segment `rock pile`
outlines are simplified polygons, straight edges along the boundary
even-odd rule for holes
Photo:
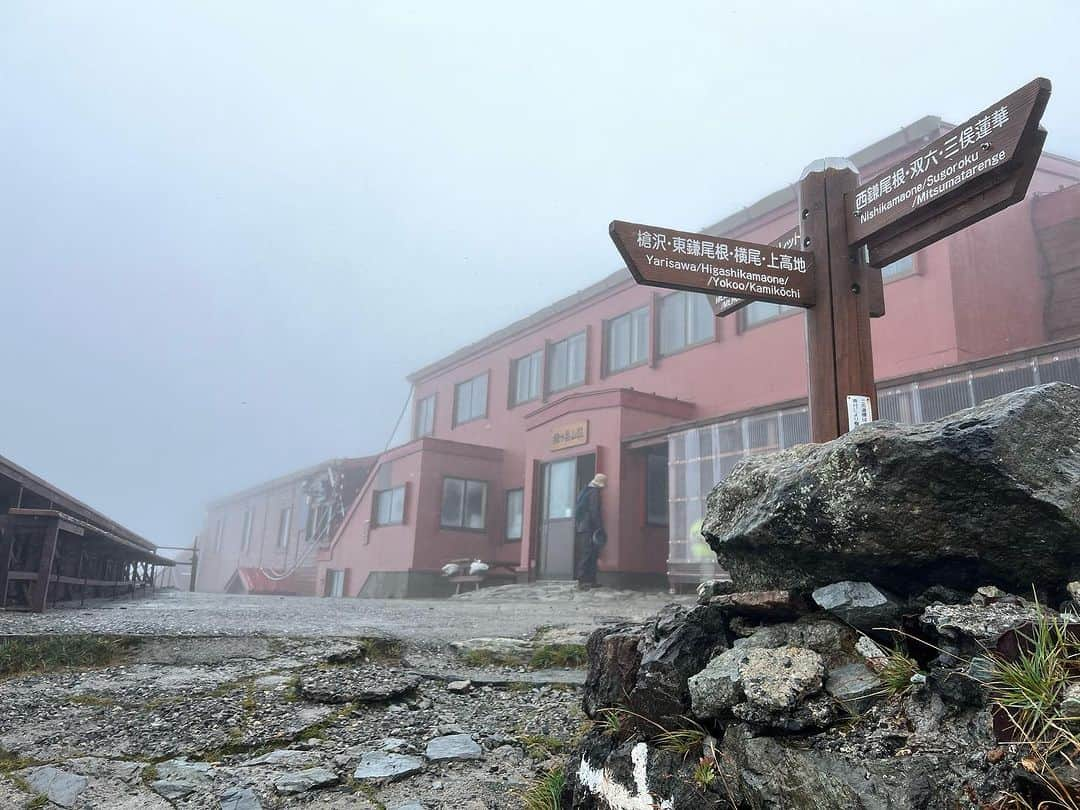
[[[849,810],[940,810],[1024,807],[1060,799],[1052,790],[1078,790],[1080,775],[1060,754],[1080,745],[1071,705],[1080,706],[1080,634],[1078,570],[1080,566],[1080,388],[1057,384],[1014,393],[927,426],[873,423],[830,443],[745,460],[711,495],[704,533],[733,580],[702,585],[697,607],[667,607],[650,622],[601,628],[588,639],[589,669],[582,706],[594,723],[568,761],[563,806],[591,810],[738,808]],[[1010,665],[1053,654],[1057,663],[1037,661],[1041,693],[1036,710],[1016,710],[1005,687]],[[1053,729],[1051,741],[1032,740],[1031,716]],[[1011,804],[1016,793],[1031,804]]]

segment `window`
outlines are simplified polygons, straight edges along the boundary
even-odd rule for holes
[[[549,391],[558,391],[583,384],[585,380],[586,350],[586,334],[583,332],[552,344],[549,348]]]
[[[281,509],[280,516],[277,544],[279,549],[286,549],[289,544],[289,537],[291,528],[292,506]]]
[[[772,321],[798,309],[797,307],[768,302],[755,301],[742,310],[743,326],[749,327]]]
[[[687,347],[711,340],[714,336],[714,316],[706,295],[678,292],[665,296],[660,303],[660,355],[669,355]]]
[[[414,410],[414,438],[433,435],[434,431],[435,406],[436,402],[435,395],[433,394],[417,401]]]
[[[487,414],[487,402],[488,374],[484,373],[464,382],[457,384],[455,388],[455,403],[454,422],[455,426],[467,422],[484,418]]]
[[[889,264],[881,268],[882,278],[886,281],[911,274],[914,270],[914,256],[912,254]]]
[[[649,307],[643,307],[608,321],[606,325],[605,344],[605,367],[608,374],[647,362],[649,351]]]
[[[511,386],[510,405],[514,406],[540,397],[542,378],[543,350],[539,350],[513,361],[511,369]]]
[[[486,503],[488,486],[486,482],[446,477],[444,481],[444,487],[441,514],[441,525],[446,528],[456,528],[484,530],[486,525]]]
[[[521,541],[523,529],[523,488],[507,490],[506,496],[507,500],[506,519],[506,541]]]
[[[577,463],[575,459],[566,459],[550,463],[545,466],[545,485],[547,504],[547,519],[554,520],[570,518],[574,517],[574,509],[577,495],[576,486]]]
[[[374,522],[375,526],[395,525],[404,524],[405,485],[376,492],[374,500]]]
[[[668,462],[667,445],[662,447],[649,450],[646,457],[646,523],[650,525],[668,526]]]
[[[250,544],[253,520],[253,510],[249,508],[245,510],[243,517],[241,544],[242,550],[247,550]]]
[[[345,578],[345,570],[327,569],[325,585],[324,596],[340,598],[344,596]]]
[[[217,551],[221,551],[223,549],[224,527],[224,518],[218,519],[216,524],[215,547]]]

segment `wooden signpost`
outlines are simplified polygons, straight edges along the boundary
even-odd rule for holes
[[[609,234],[639,284],[708,294],[715,315],[725,316],[757,300],[806,308],[811,436],[815,443],[830,440],[878,414],[869,318],[885,315],[880,268],[1024,199],[1047,133],[1038,125],[1050,96],[1050,82],[1040,77],[983,110],[956,128],[860,185],[856,167],[844,158],[817,161],[806,168],[798,186],[798,226],[767,245],[620,221],[610,223]]]

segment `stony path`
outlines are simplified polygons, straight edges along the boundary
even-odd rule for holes
[[[532,671],[462,659],[448,644],[472,636],[529,636],[541,625],[560,625],[547,637],[579,641],[598,623],[648,614],[667,596],[601,597],[556,600],[548,593],[509,603],[505,596],[430,602],[376,602],[167,594],[155,600],[57,611],[41,615],[0,613],[0,632],[11,634],[93,633],[140,636],[123,659],[104,668],[37,673],[8,678],[0,685],[0,806],[120,810],[322,808],[491,810],[521,806],[520,791],[555,763],[581,727],[580,696],[581,670]],[[397,646],[362,638],[404,638]],[[472,678],[470,686],[450,682],[455,678]]]
[[[58,608],[42,614],[0,612],[0,634],[69,633],[100,633],[177,636],[239,636],[332,637],[387,635],[411,641],[442,643],[487,635],[527,638],[541,626],[579,625],[592,627],[606,622],[646,617],[675,598],[665,594],[644,594],[603,589],[581,593],[562,583],[529,587],[498,588],[495,597],[483,592],[458,598],[434,600],[376,600],[224,595],[164,591],[153,598],[102,603],[84,608]]]

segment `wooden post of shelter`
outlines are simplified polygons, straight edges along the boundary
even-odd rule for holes
[[[32,587],[29,602],[30,611],[43,612],[46,606],[54,559],[58,543],[60,524],[59,518],[50,518],[45,526],[39,562],[37,578]]]

